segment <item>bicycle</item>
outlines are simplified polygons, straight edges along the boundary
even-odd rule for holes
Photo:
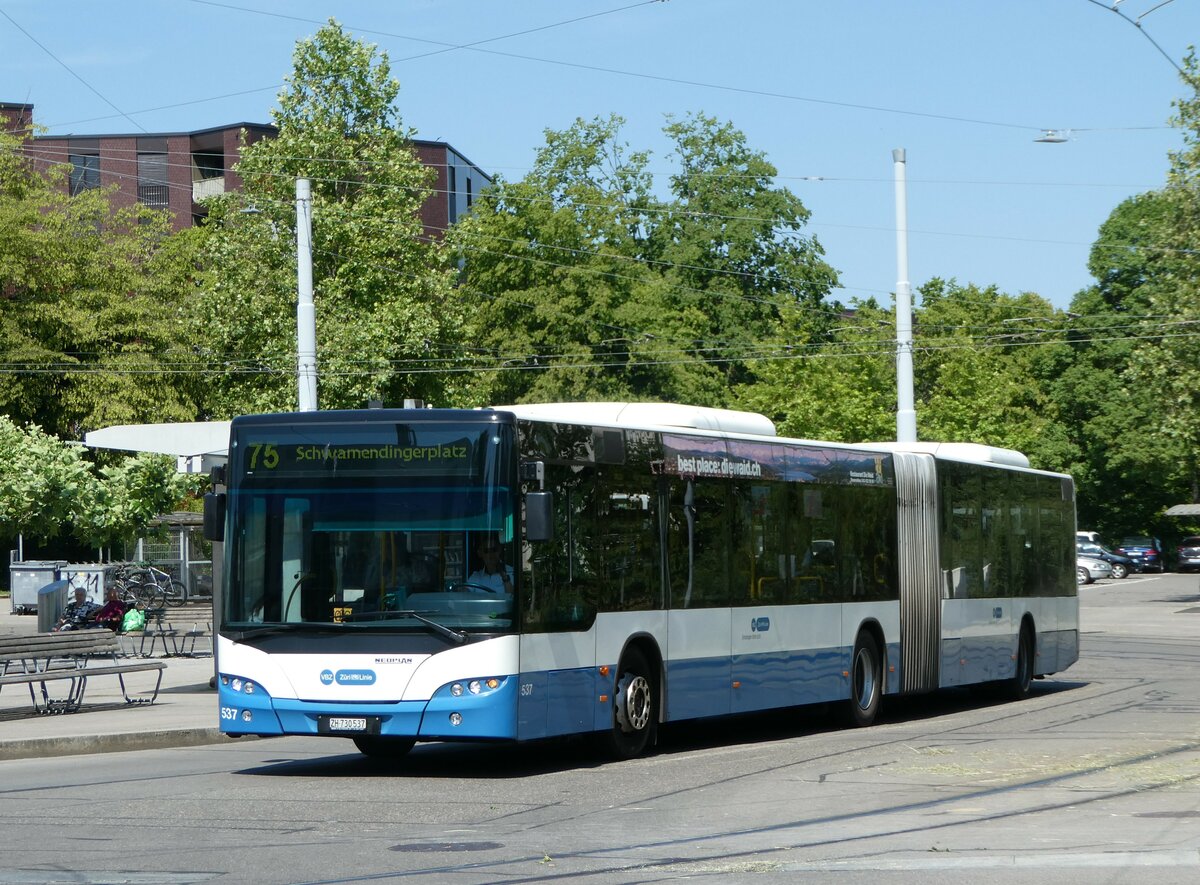
[[[183,584],[167,572],[148,562],[120,563],[114,568],[113,581],[122,600],[129,606],[137,605],[150,610],[154,610],[181,605],[186,601],[186,590]]]
[[[176,579],[168,572],[158,568],[151,562],[138,563],[139,568],[137,574],[141,575],[141,584],[149,592],[161,597],[160,608],[164,604],[168,607],[183,605],[186,601],[186,589],[182,582]]]
[[[155,582],[146,583],[144,570],[133,563],[117,563],[112,569],[112,584],[117,590],[120,599],[126,604],[127,608],[138,607],[145,609],[161,609],[165,602],[165,595]]]

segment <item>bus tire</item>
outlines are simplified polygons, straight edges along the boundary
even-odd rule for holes
[[[607,736],[607,748],[612,756],[619,759],[629,759],[641,755],[649,744],[656,730],[656,716],[657,696],[656,685],[644,654],[638,648],[630,648],[625,653],[618,668],[618,677],[614,690],[611,728]]]
[[[1035,642],[1033,631],[1026,623],[1021,629],[1017,648],[1015,672],[1013,676],[1006,684],[1006,695],[1013,700],[1020,700],[1028,697],[1031,687],[1035,662]]]
[[[408,738],[389,736],[370,735],[366,736],[353,737],[353,741],[358,750],[363,754],[373,759],[377,759],[382,761],[399,759],[405,756],[414,746],[415,740]]]
[[[866,727],[874,722],[881,702],[882,686],[882,662],[880,650],[874,637],[866,631],[861,631],[857,637],[852,656],[850,670],[851,696],[849,703],[849,717],[851,724],[857,727]]]

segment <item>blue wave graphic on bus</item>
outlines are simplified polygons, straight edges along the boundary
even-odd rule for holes
[[[770,628],[770,618],[765,616],[751,619],[751,632],[767,632]]]
[[[373,685],[376,680],[376,673],[371,670],[340,670],[336,672],[326,669],[320,675],[321,682],[326,685],[336,684],[341,685]]]

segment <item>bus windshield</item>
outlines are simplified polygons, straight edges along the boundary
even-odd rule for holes
[[[515,612],[514,517],[517,500],[512,426],[482,419],[478,422],[281,423],[235,424],[231,441],[229,503],[237,530],[231,539],[223,623],[229,629],[285,628],[427,632],[460,639],[468,633],[511,631]]]

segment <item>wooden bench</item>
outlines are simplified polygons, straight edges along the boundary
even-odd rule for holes
[[[103,628],[64,632],[0,636],[0,689],[7,685],[27,684],[35,711],[40,714],[75,712],[80,709],[89,677],[115,674],[118,678],[126,704],[152,704],[157,698],[166,664],[162,661],[118,660],[122,650],[115,634]],[[131,698],[123,678],[127,672],[157,671],[158,676],[151,698]],[[66,697],[57,699],[51,698],[47,683],[68,682]],[[40,688],[40,700],[35,690],[35,685]]]
[[[179,655],[179,649],[176,630],[172,628],[169,622],[164,623],[164,609],[158,609],[146,610],[146,617],[144,626],[141,632],[141,640],[138,646],[138,654],[143,657],[153,655],[157,643],[161,642],[163,656]]]

